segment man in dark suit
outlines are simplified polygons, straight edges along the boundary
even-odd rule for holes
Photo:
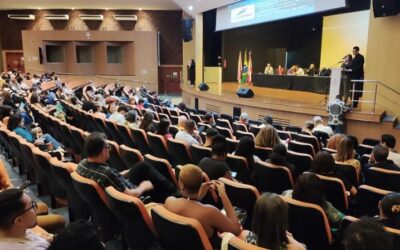
[[[371,166],[372,167],[380,168],[388,170],[400,171],[400,167],[396,166],[391,160],[388,160],[389,151],[388,148],[382,145],[375,145],[373,149],[371,157],[370,162],[366,164],[363,166],[363,170],[364,176]]]
[[[359,53],[359,48],[360,47],[357,46],[353,47],[353,55],[354,55],[351,67],[351,79],[354,80],[364,80],[364,56]],[[362,98],[362,92],[354,92],[353,108],[354,107],[355,109],[358,105],[358,101],[361,96]],[[358,91],[362,91],[363,89],[363,82],[356,82],[353,90]]]

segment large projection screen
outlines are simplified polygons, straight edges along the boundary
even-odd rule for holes
[[[267,22],[315,13],[346,7],[346,0],[245,0],[240,2],[223,7],[217,9],[216,27],[216,31],[231,29],[251,25]]]

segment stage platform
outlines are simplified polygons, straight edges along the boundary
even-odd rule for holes
[[[325,95],[307,92],[253,86],[252,84],[241,84],[229,82],[220,84],[207,84],[211,88],[207,91],[201,91],[196,87],[182,86],[182,97],[184,102],[191,107],[195,109],[196,103],[199,109],[232,115],[235,109],[241,112],[247,112],[251,119],[259,120],[268,115],[272,116],[274,120],[283,124],[299,126],[302,127],[306,120],[310,120],[316,115],[321,115],[326,123],[327,115],[325,99]],[[361,105],[361,109],[354,110],[346,114],[346,129],[347,133],[357,136],[361,139],[367,137],[380,137],[381,133],[376,131],[376,127],[383,126],[382,131],[393,124],[386,125],[381,122],[385,114],[384,110],[377,110],[373,113],[371,107]],[[252,89],[255,94],[253,98],[240,98],[235,94],[239,87],[247,87]]]

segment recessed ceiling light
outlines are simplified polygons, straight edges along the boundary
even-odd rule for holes
[[[110,9],[106,8],[104,9],[107,11]]]
[[[144,9],[140,8],[137,10],[141,11]]]
[[[38,7],[38,10],[41,10],[41,7]]]
[[[188,8],[189,11],[192,11],[193,10],[193,6],[191,5],[189,5]]]
[[[74,6],[73,8],[72,6],[71,10],[75,10]]]

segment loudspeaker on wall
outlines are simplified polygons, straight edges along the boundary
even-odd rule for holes
[[[182,22],[182,38],[184,42],[188,42],[192,40],[192,31],[193,19],[183,19]]]
[[[397,15],[400,11],[400,1],[398,0],[373,0],[373,7],[374,17],[378,17],[393,16]]]

